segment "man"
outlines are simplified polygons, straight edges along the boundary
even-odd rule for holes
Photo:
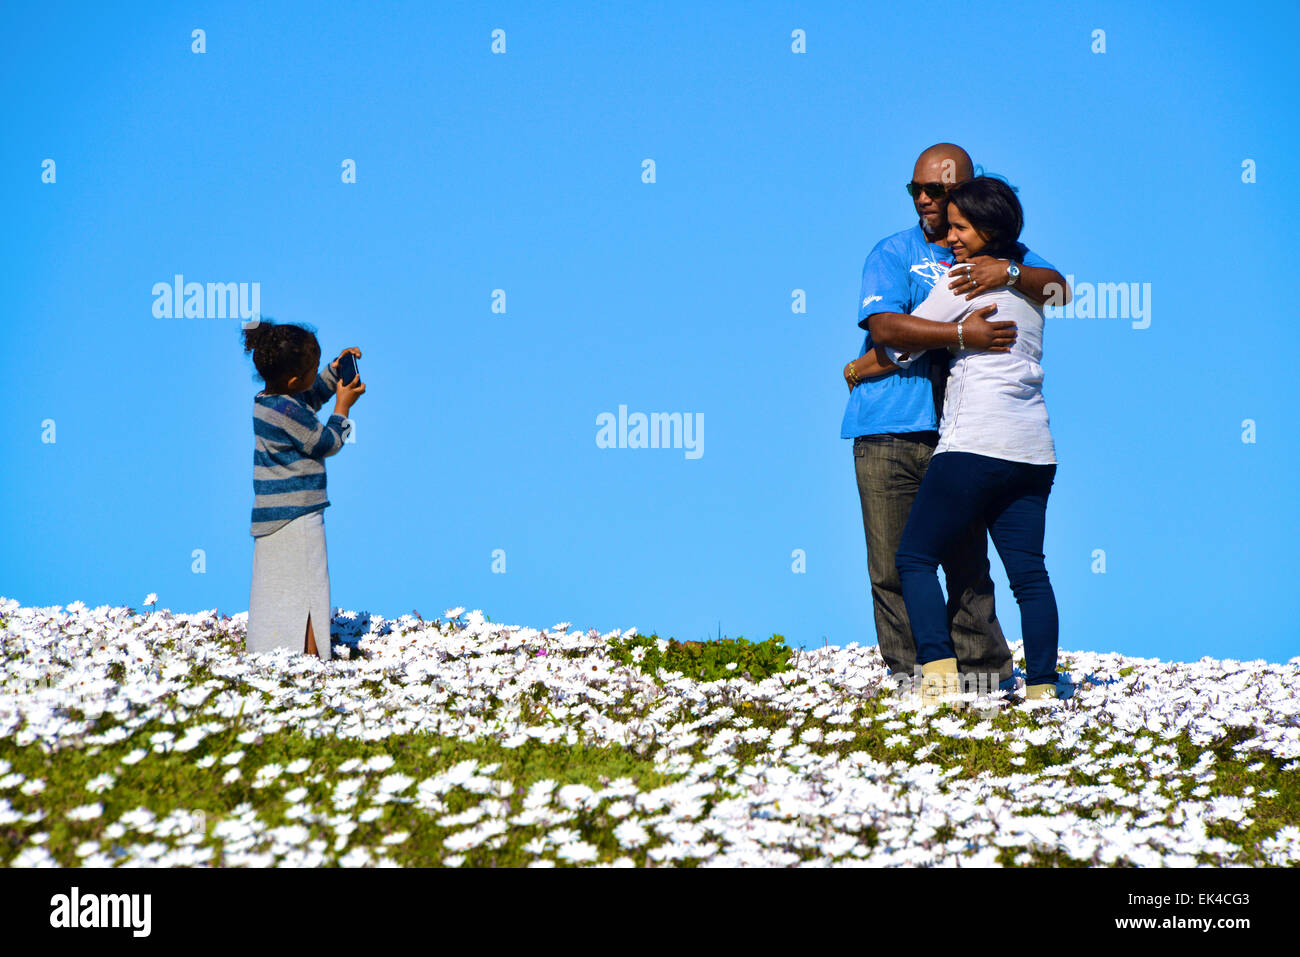
[[[916,669],[916,651],[907,618],[894,559],[912,504],[938,440],[937,430],[947,372],[947,351],[919,356],[908,368],[882,372],[884,345],[916,352],[945,347],[955,331],[908,315],[941,279],[969,297],[1000,285],[1011,285],[1040,304],[1066,285],[1062,275],[1031,252],[1023,264],[978,256],[960,276],[946,277],[954,258],[947,246],[946,187],[973,178],[973,166],[965,150],[946,142],[928,148],[918,157],[908,189],[920,222],[881,241],[871,250],[863,269],[857,324],[868,331],[859,357],[844,368],[850,395],[842,426],[842,438],[853,438],[855,466],[861,503],[879,649],[892,676],[911,676]],[[987,529],[976,523],[956,542],[943,564],[948,595],[947,616],[964,685],[990,689],[993,681],[1008,691],[1013,686],[1011,653],[996,617],[987,550]],[[1013,323],[987,320],[994,307],[977,310],[965,324],[965,347],[982,351],[1005,351],[1014,339]]]

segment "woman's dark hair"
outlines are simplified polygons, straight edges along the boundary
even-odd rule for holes
[[[951,186],[947,192],[949,202],[954,204],[975,229],[989,238],[981,254],[1020,261],[1028,250],[1018,240],[1023,227],[1023,210],[1013,188],[1001,179],[988,176],[982,176]]]
[[[294,324],[278,324],[269,318],[261,317],[257,325],[243,330],[244,352],[251,352],[257,372],[268,385],[283,385],[289,378],[302,372],[313,354],[319,355],[320,349],[318,341],[313,331],[302,325]]]

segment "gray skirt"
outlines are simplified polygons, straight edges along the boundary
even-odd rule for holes
[[[329,579],[322,509],[294,519],[271,534],[255,537],[252,579],[245,647],[248,653],[265,652],[284,647],[301,653],[304,649],[307,623],[309,615],[319,658],[329,660],[332,656],[330,637],[331,612]]]

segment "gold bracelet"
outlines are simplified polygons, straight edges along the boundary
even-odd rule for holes
[[[854,367],[854,361],[850,361],[846,366],[847,377],[851,386],[856,387],[861,381]]]

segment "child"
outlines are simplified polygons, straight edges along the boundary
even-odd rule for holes
[[[284,647],[331,659],[330,626],[332,613],[322,511],[328,506],[324,458],[339,452],[353,425],[346,415],[365,389],[358,376],[348,385],[338,381],[338,359],[317,375],[321,352],[315,334],[300,325],[280,325],[262,318],[256,326],[243,330],[244,350],[253,354],[254,365],[267,386],[254,399],[254,502],[251,530],[255,543],[249,613],[245,645],[247,652],[263,652]],[[334,411],[324,426],[315,415],[330,394],[336,395]],[[340,353],[360,357],[360,350],[352,346]]]

